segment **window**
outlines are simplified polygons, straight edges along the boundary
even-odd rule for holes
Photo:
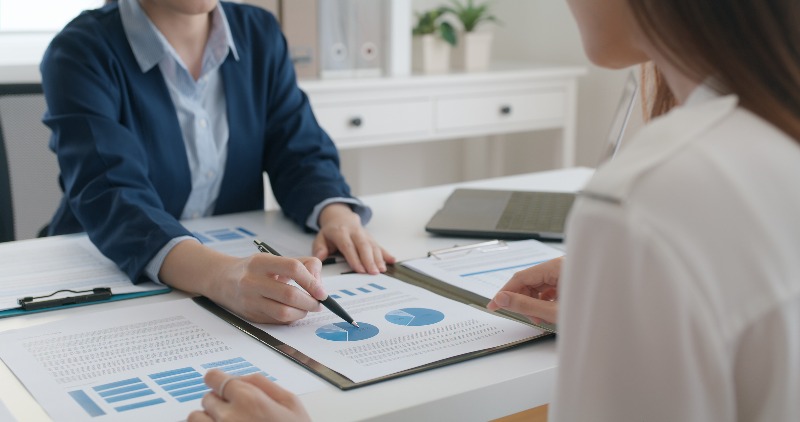
[[[25,71],[24,80],[38,79],[38,72],[36,68],[46,48],[53,36],[82,11],[102,6],[105,0],[0,0],[0,79],[8,78],[8,70],[3,66],[26,66],[31,68]]]
[[[0,0],[0,32],[8,33],[13,32],[20,33],[41,32],[56,33],[83,10],[100,7],[104,2],[103,0]]]

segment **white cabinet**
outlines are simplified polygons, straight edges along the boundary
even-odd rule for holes
[[[496,66],[487,72],[473,73],[453,73],[442,75],[419,75],[370,79],[301,81],[300,86],[308,95],[317,119],[340,149],[474,137],[488,137],[511,133],[561,128],[562,167],[574,166],[575,154],[575,115],[577,95],[577,78],[586,72],[582,67],[507,64]]]
[[[339,148],[358,146],[359,142],[364,142],[368,143],[376,139],[395,136],[415,138],[429,133],[432,125],[433,108],[431,102],[424,98],[412,99],[387,100],[385,101],[364,101],[351,103],[329,104],[322,104],[314,107],[314,113],[319,123],[336,142]]]

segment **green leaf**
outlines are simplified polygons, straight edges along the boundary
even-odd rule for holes
[[[442,22],[440,26],[440,35],[442,39],[452,46],[456,46],[457,42],[457,38],[455,30],[450,23],[446,22]]]

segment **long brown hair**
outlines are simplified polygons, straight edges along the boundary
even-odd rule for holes
[[[711,77],[721,86],[715,87],[738,95],[741,105],[779,128],[800,142],[800,0],[627,0],[632,12],[647,38],[672,63],[688,76],[698,81]],[[664,94],[664,85],[655,69],[657,89],[651,97],[650,115],[660,115],[675,102],[670,93]]]

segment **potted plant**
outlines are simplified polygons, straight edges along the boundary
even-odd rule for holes
[[[416,14],[417,22],[412,32],[413,36],[412,50],[413,54],[413,69],[428,73],[443,73],[449,71],[450,65],[451,47],[457,44],[456,32],[453,26],[443,18],[448,12],[448,8],[441,7],[439,8]]]
[[[451,0],[452,6],[446,7],[447,11],[457,17],[463,28],[463,33],[458,37],[461,41],[453,51],[453,61],[456,68],[468,71],[481,71],[487,69],[490,61],[493,32],[485,30],[481,31],[475,31],[481,23],[499,23],[496,17],[491,14],[489,1],[476,5],[474,0],[466,0],[466,4],[458,0]]]

